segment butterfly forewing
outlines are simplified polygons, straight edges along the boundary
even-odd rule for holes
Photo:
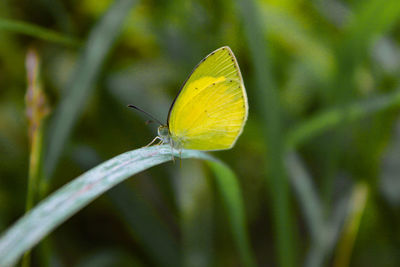
[[[232,147],[241,132],[247,117],[247,98],[239,68],[235,58],[229,47],[222,47],[212,53],[200,62],[186,82],[181,91],[174,102],[169,114],[168,121],[171,136],[175,144],[182,148],[202,150],[214,150],[227,149]]]

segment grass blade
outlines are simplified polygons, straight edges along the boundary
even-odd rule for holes
[[[137,149],[117,156],[88,171],[61,188],[40,203],[27,214],[17,221],[0,239],[0,266],[9,266],[15,263],[23,253],[35,245],[55,228],[107,190],[131,176],[151,167],[171,160],[171,150],[169,145],[156,146]],[[209,155],[198,151],[186,150],[182,150],[181,154],[182,158],[197,158],[207,160],[215,161],[216,159]],[[174,151],[175,156],[179,157],[179,152]]]
[[[289,177],[293,188],[296,193],[306,221],[313,240],[313,242],[319,242],[320,239],[323,239],[324,233],[324,229],[323,210],[320,204],[320,201],[311,178],[307,172],[300,159],[298,155],[294,152],[289,152],[286,156],[286,160],[287,168],[289,171]]]
[[[294,220],[290,212],[289,191],[287,179],[283,162],[283,144],[282,135],[280,99],[270,71],[269,48],[264,38],[265,34],[261,26],[261,19],[254,1],[244,0],[237,0],[238,4],[238,11],[242,17],[242,21],[249,48],[250,56],[255,72],[256,92],[257,107],[262,120],[261,123],[261,128],[264,133],[268,150],[266,154],[266,161],[263,165],[268,166],[268,175],[266,180],[270,183],[269,189],[271,190],[274,222],[275,230],[275,237],[277,244],[277,249],[278,265],[283,267],[294,266],[296,261],[295,241],[293,224]]]
[[[48,146],[45,163],[45,170],[46,178],[50,178],[55,168],[70,133],[79,115],[82,111],[88,98],[93,90],[95,82],[105,60],[106,56],[115,42],[125,19],[135,1],[133,0],[117,0],[91,32],[85,47],[78,61],[76,71],[71,78],[71,83],[67,90],[68,94],[63,99],[55,113],[50,126],[50,132]]]
[[[47,102],[46,96],[43,91],[40,79],[40,60],[38,54],[34,49],[29,49],[26,58],[27,82],[28,86],[25,98],[26,100],[26,113],[28,118],[29,126],[28,134],[30,142],[30,153],[28,179],[28,189],[26,199],[26,212],[28,212],[33,206],[37,198],[38,190],[38,186],[42,177],[42,166],[43,130],[46,117],[50,111]],[[30,266],[30,253],[28,250],[22,262],[22,266]]]
[[[366,116],[394,107],[400,107],[400,92],[398,89],[396,92],[389,94],[380,96],[360,102],[353,103],[341,108],[333,108],[330,110],[324,111],[298,126],[287,135],[286,142],[286,146],[289,150],[295,148],[299,145],[333,128],[342,123],[349,123],[360,119]]]
[[[252,252],[250,243],[247,231],[247,227],[245,219],[245,213],[239,185],[236,177],[232,170],[224,164],[209,161],[208,164],[215,175],[217,185],[228,214],[229,222],[230,222],[235,241],[239,251],[243,266],[257,266],[254,256]]]
[[[14,20],[2,18],[0,18],[0,30],[4,30],[17,33],[25,34],[30,36],[48,41],[62,44],[70,46],[77,46],[81,43],[78,40],[72,37],[65,35],[59,33],[33,24],[21,21]]]
[[[345,223],[343,234],[337,248],[336,255],[332,266],[339,267],[344,267],[349,266],[350,262],[351,254],[360,225],[362,216],[365,208],[368,197],[369,189],[367,184],[361,182],[356,185],[354,189],[351,197],[348,217]]]

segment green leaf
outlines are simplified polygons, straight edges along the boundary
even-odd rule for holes
[[[380,96],[376,96],[370,99],[349,104],[343,107],[338,108],[334,108],[321,112],[313,117],[297,126],[297,127],[288,133],[286,140],[286,148],[290,150],[307,141],[329,130],[333,129],[340,124],[353,122],[372,114],[394,107],[400,107],[400,92],[399,90],[392,93]]]
[[[235,241],[239,251],[243,266],[256,266],[256,262],[253,254],[251,248],[247,231],[247,227],[245,219],[245,212],[242,199],[239,185],[236,177],[232,170],[224,164],[210,161],[208,164],[214,173],[216,177],[217,186],[222,197],[223,203],[228,213],[228,216],[234,237],[234,241]]]
[[[229,174],[230,170],[213,157],[203,152],[191,150],[172,151],[169,145],[162,145],[137,149],[117,156],[107,161],[88,171],[64,186],[41,202],[27,214],[20,219],[10,228],[3,235],[0,240],[0,266],[9,266],[15,263],[26,250],[30,249],[54,229],[107,190],[131,176],[151,167],[171,160],[172,156],[171,151],[177,158],[180,154],[182,158],[197,158],[214,162],[214,168],[218,168],[225,171],[224,177],[229,180],[224,183],[225,190],[231,190],[223,193],[224,199],[229,207],[228,212],[234,233],[238,242],[248,250],[245,254],[250,255],[245,225],[243,206],[240,195],[239,186],[234,186],[233,173]],[[220,165],[224,167],[217,167]]]
[[[76,71],[72,76],[70,80],[71,84],[68,87],[67,93],[63,98],[52,119],[50,127],[50,132],[48,145],[48,149],[45,162],[45,170],[46,178],[50,179],[61,154],[64,146],[75,123],[85,106],[86,101],[93,91],[95,82],[99,73],[101,70],[106,57],[116,40],[122,27],[123,23],[135,1],[133,0],[117,0],[91,32],[87,41],[84,49],[77,63]]]
[[[14,263],[21,256],[23,252],[31,248],[55,228],[100,195],[117,184],[131,176],[148,168],[171,160],[172,157],[170,145],[140,148],[117,156],[103,163],[78,177],[58,190],[40,203],[33,209],[10,228],[0,240],[0,266],[8,266]],[[207,160],[216,160],[207,154],[198,151],[182,150],[181,158],[199,158]],[[175,156],[179,156],[179,152],[174,151]]]
[[[269,184],[268,189],[270,190],[274,223],[274,231],[276,242],[276,249],[278,261],[278,265],[283,267],[294,266],[297,260],[295,238],[293,225],[295,221],[291,212],[291,204],[289,200],[289,189],[286,172],[284,166],[283,159],[284,155],[282,116],[280,100],[277,87],[274,80],[271,72],[270,59],[270,49],[267,42],[264,38],[265,35],[263,29],[268,27],[262,27],[261,17],[259,13],[259,9],[256,5],[257,1],[251,0],[237,0],[237,8],[238,12],[241,16],[245,35],[249,50],[250,58],[254,69],[255,83],[255,98],[258,111],[261,118],[260,125],[268,148],[265,159],[264,166],[268,166],[268,175],[264,176]]]
[[[308,225],[308,229],[314,242],[323,239],[324,234],[324,223],[323,210],[320,204],[320,200],[318,196],[311,178],[306,169],[301,161],[299,156],[294,152],[292,151],[287,153],[286,158],[286,163],[289,174],[289,177],[293,188],[296,194],[306,222]]]
[[[357,68],[362,62],[368,58],[370,49],[374,40],[378,37],[383,35],[390,29],[392,25],[398,21],[400,14],[400,2],[397,0],[387,0],[384,5],[381,0],[369,0],[360,2],[354,10],[354,14],[350,17],[338,47],[336,48],[337,68],[337,72],[330,83],[330,87],[328,91],[329,95],[327,101],[335,105],[342,103],[346,103],[349,99],[354,99],[356,96],[356,88],[354,76]]]
[[[77,46],[80,44],[78,40],[72,37],[65,35],[59,33],[33,24],[21,21],[14,20],[2,18],[0,18],[0,30],[4,30],[12,32],[24,34],[41,39],[48,41],[62,44],[72,46]]]

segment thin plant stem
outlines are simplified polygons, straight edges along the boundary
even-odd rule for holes
[[[42,155],[42,151],[43,133],[42,126],[37,132],[33,141],[32,145],[32,149],[30,155],[29,173],[28,180],[28,187],[26,201],[26,212],[29,212],[32,208],[35,202],[36,197],[38,192],[38,185],[40,181],[40,170]],[[24,255],[22,262],[22,267],[26,267],[30,266],[30,251],[27,251]]]
[[[333,267],[344,267],[349,266],[351,255],[354,245],[355,241],[361,221],[362,216],[364,212],[368,196],[368,186],[364,183],[358,183],[355,187],[352,195],[350,209],[348,217],[345,223],[343,234],[339,242],[334,260]]]
[[[43,134],[43,122],[49,111],[47,106],[46,99],[41,87],[39,74],[40,72],[40,64],[37,52],[33,49],[29,49],[26,59],[27,79],[27,84],[28,86],[26,96],[26,112],[29,124],[28,134],[30,142],[30,153],[28,177],[28,184],[26,200],[26,213],[30,211],[34,204],[38,193],[38,186],[40,182],[42,162]],[[26,267],[30,266],[30,251],[27,251],[24,256],[22,262],[22,266]]]

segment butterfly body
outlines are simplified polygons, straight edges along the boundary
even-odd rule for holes
[[[171,136],[169,132],[168,126],[166,125],[160,125],[158,129],[158,136],[162,143],[165,144],[171,144],[172,146],[171,140]]]

